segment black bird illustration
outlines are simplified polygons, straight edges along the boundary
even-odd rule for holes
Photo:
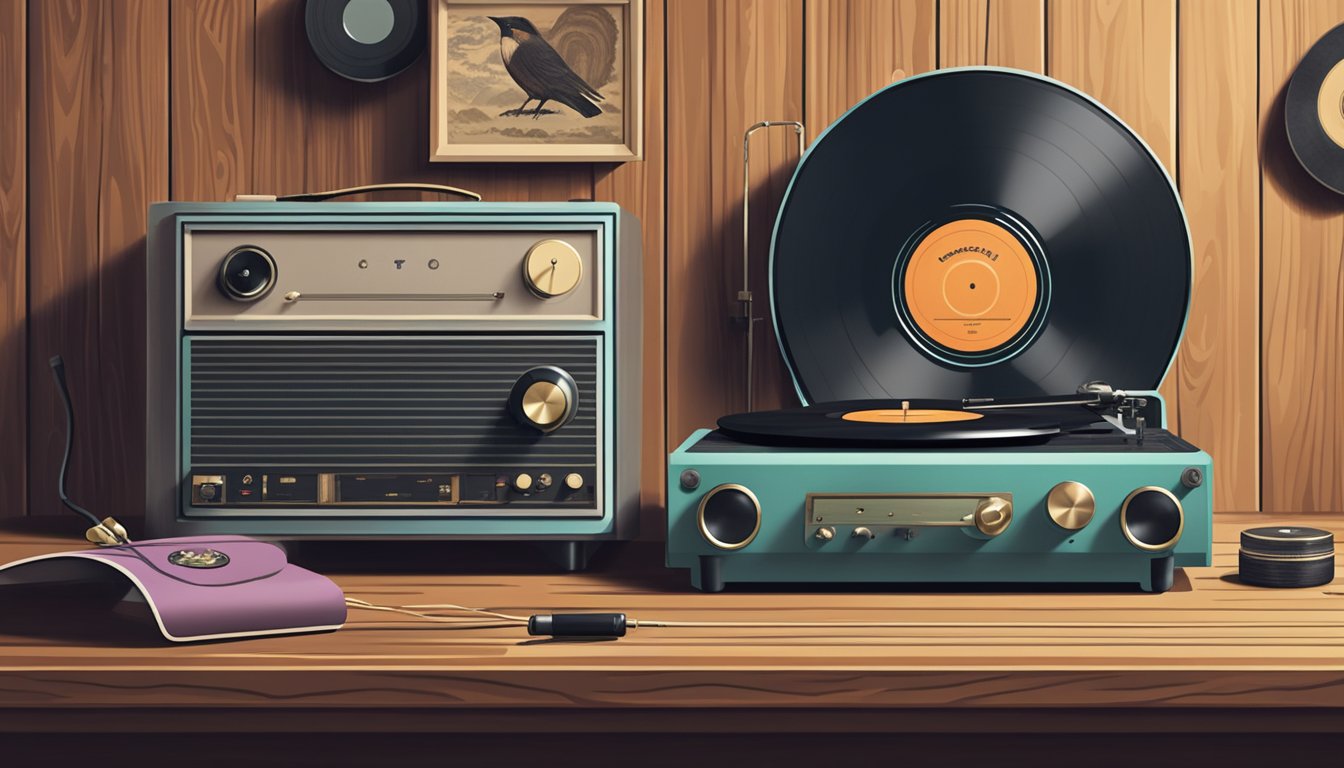
[[[557,101],[568,106],[587,118],[591,118],[603,112],[593,101],[603,99],[600,93],[586,83],[545,40],[529,20],[522,17],[488,17],[498,25],[501,35],[500,43],[501,55],[506,69],[513,79],[524,91],[528,98],[519,108],[503,114],[521,115],[531,101],[540,100],[538,106],[530,112],[536,118],[542,114],[542,109],[548,101]]]

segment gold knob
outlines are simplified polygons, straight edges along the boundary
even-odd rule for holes
[[[834,537],[835,531],[833,527],[825,526],[817,529],[814,535],[817,540],[824,542],[831,541]]]
[[[584,480],[581,474],[577,473],[568,473],[564,479],[565,486],[573,491],[579,491],[584,485]]]
[[[525,257],[523,267],[524,279],[529,289],[537,296],[547,299],[567,294],[577,287],[582,279],[583,263],[579,252],[570,244],[561,240],[544,240],[532,245]]]
[[[1002,497],[992,496],[981,501],[973,516],[974,525],[982,534],[992,537],[998,536],[1007,529],[1012,519],[1012,502]]]
[[[1053,486],[1047,497],[1047,511],[1050,517],[1057,525],[1066,530],[1075,531],[1080,530],[1089,524],[1095,514],[1095,498],[1090,489],[1084,484],[1073,481],[1066,481]]]
[[[876,535],[870,528],[861,526],[854,529],[851,535],[852,538],[865,538],[869,540],[875,539]]]
[[[531,475],[527,473],[519,473],[514,479],[514,488],[521,492],[526,492],[531,490],[533,485],[533,479]]]
[[[570,407],[570,400],[564,387],[554,382],[544,380],[533,383],[525,392],[522,399],[522,411],[532,423],[544,428],[564,420]]]

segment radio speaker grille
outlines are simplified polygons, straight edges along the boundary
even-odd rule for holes
[[[573,466],[598,464],[600,403],[597,388],[600,337],[469,337],[218,338],[192,337],[186,384],[190,463],[197,467],[281,466],[360,470],[372,467]],[[560,366],[574,378],[579,390],[579,409],[573,421],[558,432],[544,436],[515,422],[504,409],[512,386],[521,373],[537,365]]]

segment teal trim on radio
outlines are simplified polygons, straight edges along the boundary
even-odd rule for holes
[[[147,515],[155,536],[225,532],[301,538],[342,537],[429,537],[580,541],[631,538],[637,525],[641,357],[639,224],[616,204],[594,202],[534,203],[433,202],[301,203],[250,201],[222,203],[162,203],[151,206],[149,220],[148,397]],[[496,507],[455,507],[438,517],[422,506],[403,516],[390,509],[347,505],[334,514],[273,514],[264,509],[231,505],[193,506],[191,433],[192,403],[188,384],[193,362],[193,338],[228,340],[306,338],[330,341],[376,336],[386,340],[493,335],[544,340],[551,335],[600,339],[594,367],[601,408],[596,420],[599,485],[595,502],[601,510],[566,517],[563,510],[529,516],[525,507],[500,516]],[[486,315],[437,323],[430,321],[356,329],[335,326],[276,330],[243,322],[232,328],[187,329],[184,306],[186,231],[244,230],[251,231],[425,231],[597,233],[601,299],[600,318],[507,317],[496,321]],[[285,269],[284,255],[276,253],[281,275]],[[517,253],[518,275],[523,254]]]
[[[868,451],[835,449],[693,450],[711,431],[698,430],[670,455],[668,482],[667,566],[690,569],[693,584],[701,589],[704,560],[715,560],[723,582],[1017,583],[1106,583],[1152,589],[1151,561],[1172,554],[1175,566],[1210,566],[1212,547],[1212,460],[1205,452],[1052,452],[1010,447],[981,450]],[[871,525],[875,538],[853,537],[853,525],[837,525],[832,539],[823,542],[815,536],[816,522],[805,518],[807,494],[938,495],[950,492],[989,496],[1012,496],[1012,523],[996,537],[977,536],[974,528],[907,526],[915,535],[905,539],[899,526],[878,518]],[[1144,551],[1131,544],[1120,528],[1121,505],[1132,491],[1149,486],[1163,487],[1181,501],[1185,524],[1176,544],[1160,551]],[[760,503],[759,529],[746,545],[730,551],[715,545],[700,528],[698,513],[703,496],[721,484],[737,484],[751,490]],[[1090,523],[1077,532],[1063,529],[1046,511],[1046,495],[1063,480],[1083,483],[1093,492],[1096,508]],[[1193,489],[1181,483],[1182,472],[1193,467],[1203,472],[1203,482]],[[680,477],[689,469],[699,477],[695,488],[684,488]]]

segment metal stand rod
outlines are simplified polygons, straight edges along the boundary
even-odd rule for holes
[[[749,282],[749,226],[750,172],[750,141],[752,134],[759,130],[784,126],[792,127],[797,135],[798,145],[798,156],[800,163],[805,147],[805,125],[797,121],[763,121],[755,124],[745,131],[743,141],[743,234],[742,257],[742,287],[737,296],[742,314],[738,319],[746,326],[746,364],[745,391],[746,411],[753,411],[754,325],[758,318],[753,317],[753,297]]]

